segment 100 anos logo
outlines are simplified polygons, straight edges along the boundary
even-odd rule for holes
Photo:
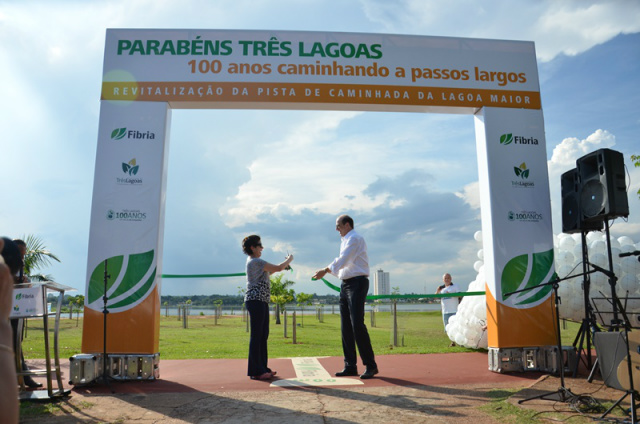
[[[508,221],[531,222],[540,222],[543,218],[543,214],[533,211],[523,211],[519,212],[509,211],[508,214]]]
[[[146,213],[139,210],[132,210],[126,209],[119,211],[115,211],[111,209],[107,211],[106,218],[111,221],[111,220],[128,221],[142,221],[146,219]]]

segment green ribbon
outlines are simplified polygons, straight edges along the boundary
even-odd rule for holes
[[[161,277],[164,278],[211,278],[228,277],[245,276],[247,273],[233,273],[229,274],[162,274]]]
[[[246,276],[246,273],[241,273],[219,274],[162,274],[161,277],[164,278],[214,278],[229,277]],[[293,268],[289,267],[289,270],[293,272]]]
[[[365,297],[367,300],[390,299],[398,299],[421,298],[433,298],[454,297],[477,296],[485,295],[487,293],[483,291],[481,292],[464,292],[440,294],[424,294],[402,295],[392,294],[394,295],[373,295]],[[339,292],[340,288],[332,284],[325,279],[321,278],[325,285],[334,290]]]
[[[390,295],[373,295],[365,297],[367,300],[390,299],[430,298],[456,297],[475,296],[479,296],[487,294],[483,291],[479,292],[465,292],[441,294],[423,294],[401,295],[396,294]],[[161,278],[216,278],[227,277],[246,276],[246,273],[232,273],[230,274],[162,274]],[[334,285],[325,279],[321,278],[325,285],[335,291],[340,292],[340,288]],[[313,282],[318,280],[312,278]],[[292,267],[290,270],[293,271]]]

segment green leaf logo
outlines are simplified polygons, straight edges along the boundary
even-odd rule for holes
[[[115,140],[119,140],[123,138],[126,134],[127,129],[125,128],[117,128],[113,130],[111,134],[111,139]]]
[[[504,302],[508,300],[512,307],[530,307],[535,306],[545,300],[550,294],[552,290],[552,285],[542,285],[555,277],[555,272],[552,272],[554,257],[553,249],[544,252],[520,255],[512,259],[506,264],[501,277],[501,285],[502,301]],[[512,293],[518,291],[520,293]]]
[[[512,143],[513,141],[513,137],[512,133],[508,133],[510,134],[504,134],[500,136],[500,144],[504,145],[508,145]]]
[[[154,257],[154,249],[144,253],[115,256],[107,259],[107,273],[110,277],[107,282],[108,310],[115,312],[120,312],[132,308],[147,297],[155,285],[156,267]],[[104,282],[104,263],[100,263],[93,271],[89,283],[87,305],[98,311],[103,308]]]
[[[523,179],[528,179],[529,175],[529,169],[527,169],[526,163],[523,162],[519,167],[514,167],[514,169],[515,175]]]
[[[136,164],[136,159],[134,158],[127,163],[122,163],[122,168],[124,173],[128,173],[130,175],[135,175],[137,174],[139,169],[139,165]]]

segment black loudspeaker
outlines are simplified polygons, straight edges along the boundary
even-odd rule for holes
[[[576,168],[562,174],[561,179],[562,213],[562,233],[577,233],[583,231],[597,231],[603,228],[603,221],[593,221],[585,222],[582,218],[580,203],[580,180],[578,172]]]
[[[624,333],[620,332],[595,332],[593,335],[594,348],[595,347],[602,378],[605,384],[609,387],[623,391],[627,389],[622,384],[617,375],[620,364],[627,356],[627,348]]]
[[[629,213],[625,176],[624,159],[622,153],[609,149],[601,149],[584,156],[576,161],[580,182],[580,210],[583,221],[600,221],[617,217],[627,217]]]

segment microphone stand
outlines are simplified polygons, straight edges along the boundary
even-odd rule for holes
[[[109,262],[105,258],[104,265],[104,278],[103,307],[103,355],[102,359],[103,363],[102,370],[102,381],[110,390],[112,394],[115,393],[109,382],[109,374],[107,370],[107,364],[108,360],[107,355],[107,316],[109,312],[107,305],[108,300],[107,291],[108,287],[107,286],[108,279],[111,277],[108,273],[107,263]]]
[[[518,401],[518,405],[531,400],[538,399],[563,402],[567,402],[573,399],[577,396],[569,389],[565,387],[564,362],[564,356],[562,346],[560,331],[559,304],[559,298],[558,294],[559,282],[589,274],[595,272],[595,270],[591,270],[580,274],[573,275],[563,278],[556,278],[546,283],[505,294],[506,296],[550,285],[554,288],[554,307],[556,318],[556,331],[557,353],[556,360],[560,378],[560,387],[555,391],[545,393],[524,399]]]

